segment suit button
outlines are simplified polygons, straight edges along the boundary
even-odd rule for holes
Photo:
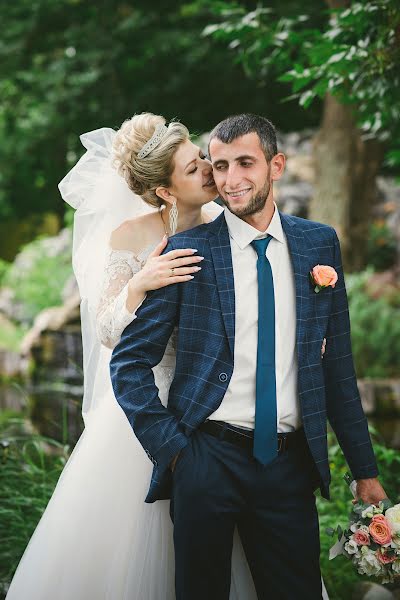
[[[219,380],[222,382],[226,382],[228,378],[227,374],[225,373],[220,373],[219,376]]]

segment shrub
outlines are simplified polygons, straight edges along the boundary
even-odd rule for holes
[[[2,285],[2,283],[6,275],[6,274],[10,267],[10,263],[0,258],[0,285]]]
[[[51,439],[27,433],[24,428],[24,421],[20,418],[0,412],[0,537],[2,541],[0,548],[0,586],[7,587],[28,542],[52,494],[56,484],[69,455],[69,448]],[[317,501],[320,518],[321,542],[321,566],[325,583],[331,600],[346,600],[352,596],[352,589],[357,581],[362,580],[348,560],[341,556],[330,562],[327,554],[334,541],[325,532],[326,527],[335,527],[339,523],[346,526],[350,510],[351,494],[342,477],[348,468],[333,433],[329,433],[329,457],[332,475],[331,492],[331,503],[318,496]],[[394,502],[399,501],[398,495],[400,476],[400,452],[384,446],[375,431],[371,428],[375,451],[380,471],[380,478],[388,495]],[[53,449],[50,455],[45,449]]]
[[[370,268],[360,273],[348,275],[346,279],[350,313],[352,346],[356,369],[358,377],[387,377],[398,376],[400,369],[400,294],[390,300],[384,297],[371,299],[366,290],[366,284],[373,272]]]
[[[0,413],[0,538],[2,542],[0,546],[0,588],[5,589],[10,581],[25,548],[49,500],[68,457],[68,448],[53,440],[26,432],[24,422],[21,417]]]
[[[391,267],[396,263],[397,257],[397,246],[395,237],[387,225],[384,220],[376,220],[370,225],[367,249],[367,258],[368,264],[378,271],[382,271]]]
[[[72,272],[71,259],[71,230],[65,229],[56,237],[39,238],[26,245],[6,272],[3,283],[12,290],[12,302],[17,305],[18,309],[13,316],[19,321],[32,322],[35,316],[46,307],[61,305],[62,301],[62,291],[65,284]]]

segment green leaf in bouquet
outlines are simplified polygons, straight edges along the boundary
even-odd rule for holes
[[[350,509],[349,518],[349,522],[352,523],[360,520],[360,514],[355,511],[354,509],[355,505],[352,505],[352,508]]]
[[[327,527],[325,530],[326,534],[331,537],[333,537],[335,533],[335,529],[331,527]]]
[[[358,516],[360,516],[363,511],[367,506],[368,505],[358,504],[358,503],[353,506],[352,511],[354,513]]]
[[[337,530],[337,537],[339,541],[342,537],[343,533],[343,531],[340,525],[338,525]]]
[[[379,502],[380,506],[381,505],[384,512],[389,508],[393,507],[394,506],[392,501],[388,498],[386,498]]]
[[[372,539],[371,538],[369,548],[374,551],[378,550],[380,547],[381,546],[377,543]]]
[[[355,506],[360,506],[361,510],[361,512],[365,511],[366,510],[372,506],[370,503],[359,503]]]

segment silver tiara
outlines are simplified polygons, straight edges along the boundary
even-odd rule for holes
[[[160,124],[156,127],[152,136],[144,145],[138,153],[137,158],[141,159],[147,156],[154,148],[158,146],[166,133],[167,133],[168,129],[164,124]]]

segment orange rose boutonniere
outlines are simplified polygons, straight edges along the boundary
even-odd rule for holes
[[[337,281],[338,277],[337,273],[334,268],[326,265],[316,265],[310,272],[310,276],[311,282],[314,287],[314,291],[318,293],[323,289],[330,286],[334,288]]]

